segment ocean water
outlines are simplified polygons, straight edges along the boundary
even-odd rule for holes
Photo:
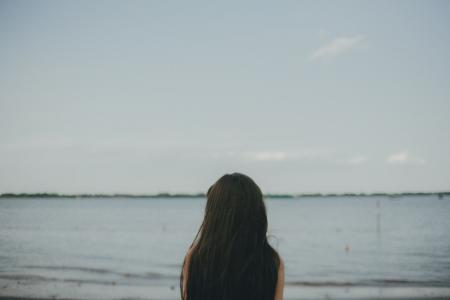
[[[59,282],[105,286],[148,286],[177,288],[182,260],[202,220],[205,198],[187,198],[125,199],[114,198],[71,199],[53,198],[49,199],[0,199],[0,280],[19,280],[33,279],[34,284],[49,282]],[[322,286],[397,286],[401,285],[450,287],[450,197],[439,198],[434,196],[392,197],[332,197],[285,199],[266,199],[269,222],[269,240],[284,258],[286,267],[286,285]]]

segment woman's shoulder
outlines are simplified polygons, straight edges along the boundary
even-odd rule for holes
[[[275,300],[282,300],[283,298],[283,293],[285,281],[284,278],[284,262],[283,258],[279,255],[278,254],[279,260],[279,265],[277,282],[275,290]]]
[[[187,270],[189,269],[189,265],[194,248],[192,245],[187,251],[186,255],[185,253],[184,264],[184,270],[188,271]]]
[[[279,259],[279,269],[280,271],[284,271],[285,263],[284,265],[284,260],[281,255],[278,255]]]
[[[281,276],[284,280],[285,267],[285,263],[283,257],[280,255],[278,255],[278,269],[277,276],[279,280]]]
[[[188,250],[185,256],[183,264],[182,273],[182,280],[183,290],[185,293],[186,289],[187,281],[189,273],[189,267],[192,254],[194,247],[191,246]],[[186,297],[185,295],[184,297]]]

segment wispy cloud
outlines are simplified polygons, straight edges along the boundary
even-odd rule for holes
[[[365,39],[363,35],[357,35],[353,36],[349,36],[337,37],[333,39],[326,44],[316,50],[311,54],[310,59],[312,61],[319,60],[323,60],[336,57],[337,56],[346,53],[359,46],[361,46]]]
[[[395,153],[392,154],[387,157],[386,162],[390,164],[409,164],[422,165],[426,163],[426,162],[423,158],[412,155],[406,150],[403,151]]]
[[[292,151],[276,151],[272,150],[254,151],[245,151],[239,152],[233,151],[217,152],[212,154],[211,157],[215,159],[235,159],[248,161],[261,162],[272,162],[295,161],[310,161],[325,160],[329,159],[331,154],[330,150],[319,148],[303,148]]]
[[[213,153],[211,157],[215,159],[241,159],[253,161],[258,161],[262,162],[267,161],[283,161],[289,158],[285,152],[279,151],[272,151],[250,152],[244,152],[227,151],[221,152]]]

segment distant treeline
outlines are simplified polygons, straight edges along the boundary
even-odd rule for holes
[[[174,193],[176,194],[169,193],[147,194],[70,194],[48,193],[5,193],[0,194],[0,198],[202,198],[206,197],[205,193],[190,194],[184,193]],[[450,192],[404,192],[402,193],[329,193],[325,194],[321,193],[287,194],[265,194],[264,198],[290,198],[313,197],[370,197],[379,196],[393,198],[408,196],[430,196],[435,195],[441,198],[445,196],[450,196]]]
[[[185,194],[181,193],[173,194],[168,193],[148,194],[86,194],[70,194],[48,193],[4,193],[0,195],[0,197],[5,197],[10,198],[14,197],[21,198],[198,198],[207,196],[203,193],[193,194]]]

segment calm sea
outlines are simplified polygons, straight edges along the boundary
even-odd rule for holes
[[[202,220],[205,199],[199,198],[115,199],[0,199],[0,278],[35,279],[39,282],[54,281],[85,283],[103,285],[148,285],[177,287],[181,263],[187,249],[193,239]],[[284,258],[286,266],[286,283],[296,285],[379,285],[450,286],[450,197],[440,199],[436,196],[392,197],[334,197],[283,199],[267,199],[270,241]]]

